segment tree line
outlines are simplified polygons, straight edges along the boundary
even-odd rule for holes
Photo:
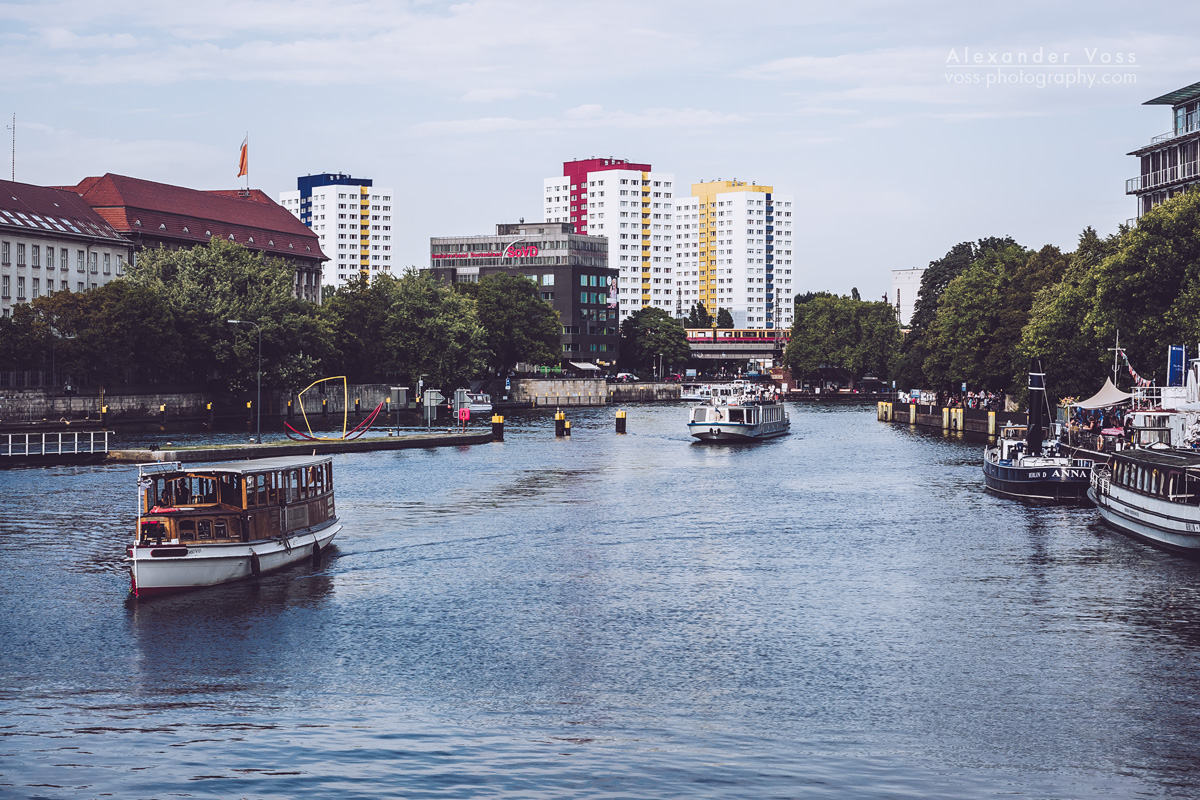
[[[1090,226],[1079,235],[1075,250],[1066,254],[1049,245],[1033,251],[1008,238],[992,238],[958,244],[925,272],[910,331],[903,344],[896,372],[898,382],[905,387],[952,388],[965,381],[969,388],[1008,392],[1023,397],[1029,365],[1036,359],[1046,373],[1049,391],[1058,397],[1092,395],[1111,373],[1116,336],[1131,365],[1146,379],[1164,381],[1167,345],[1192,345],[1200,340],[1200,193],[1188,191],[1142,215],[1136,227],[1121,226],[1116,233],[1102,237]]]
[[[0,319],[0,370],[52,370],[84,384],[189,387],[236,394],[256,384],[260,329],[264,387],[295,390],[318,378],[344,374],[352,383],[395,382],[413,387],[421,377],[427,386],[453,390],[473,379],[506,374],[520,362],[556,365],[560,358],[561,320],[530,279],[503,275],[486,276],[476,284],[443,285],[427,272],[412,270],[395,277],[360,278],[327,293],[321,306],[293,297],[294,269],[279,259],[266,258],[235,243],[215,239],[207,245],[183,250],[144,250],[122,278],[82,294],[63,290],[14,307],[11,317]],[[259,326],[229,324],[229,320],[246,320]]]

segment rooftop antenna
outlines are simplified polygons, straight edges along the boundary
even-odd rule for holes
[[[16,122],[16,115],[14,111],[11,126],[5,126],[12,132],[11,137],[12,141],[11,170],[11,180],[15,183],[15,144]]]

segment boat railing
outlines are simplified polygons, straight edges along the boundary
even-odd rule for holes
[[[38,456],[63,455],[106,454],[109,449],[109,430],[97,431],[66,431],[31,433],[16,433],[0,434],[0,456],[15,458]]]
[[[1109,490],[1111,477],[1111,470],[1106,466],[1093,468],[1091,475],[1091,485],[1095,488],[1098,493],[1107,494]]]

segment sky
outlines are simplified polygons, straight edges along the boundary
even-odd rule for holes
[[[961,241],[1008,234],[1029,248],[1051,244],[1070,251],[1087,225],[1106,235],[1137,214],[1123,181],[1139,171],[1129,152],[1171,128],[1169,109],[1141,103],[1200,80],[1200,51],[1194,46],[1200,6],[1176,2],[825,2],[670,0],[477,0],[449,3],[426,0],[110,0],[0,1],[0,143],[9,151],[16,113],[15,180],[59,186],[109,172],[203,189],[236,188],[239,146],[250,135],[250,184],[276,198],[304,174],[342,171],[394,189],[396,263],[428,266],[429,236],[488,234],[497,222],[541,219],[542,178],[562,174],[562,161],[596,156],[626,158],[675,175],[676,187],[714,178],[754,181],[795,197],[797,289],[881,296],[890,289],[890,270],[925,266]],[[11,153],[3,154],[0,177],[9,178]]]

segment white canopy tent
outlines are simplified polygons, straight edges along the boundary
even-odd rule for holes
[[[569,362],[571,366],[584,371],[598,371],[601,369],[597,365],[587,362]]]
[[[1130,401],[1132,395],[1120,390],[1113,384],[1111,379],[1106,379],[1105,384],[1094,396],[1072,404],[1076,407],[1089,410],[1109,407]]]

